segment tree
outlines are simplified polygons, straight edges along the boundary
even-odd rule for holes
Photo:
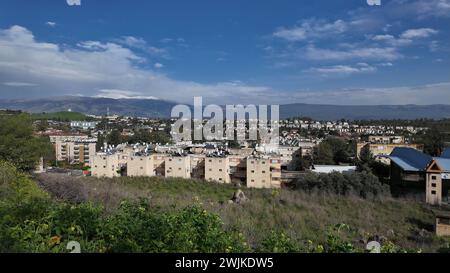
[[[344,140],[338,137],[328,137],[324,142],[328,143],[331,149],[332,150],[334,163],[348,163],[350,155],[349,154],[349,147],[348,143]]]
[[[52,155],[52,147],[47,137],[45,138],[37,137],[33,136],[32,120],[28,114],[19,114],[21,115],[5,116],[0,116],[0,160],[5,160],[15,165],[18,170],[28,172],[34,170],[37,163],[41,157],[50,158]]]
[[[334,156],[333,151],[330,145],[326,142],[323,142],[319,144],[316,150],[316,156],[314,162],[317,164],[334,164],[334,160],[333,158]]]
[[[148,143],[159,143],[161,144],[172,143],[171,136],[164,131],[154,131],[150,132],[142,130],[139,131],[136,131],[135,134],[130,140],[131,143],[145,142]]]
[[[122,138],[120,133],[119,130],[115,129],[113,130],[112,130],[110,134],[107,136],[107,140],[108,144],[116,146],[117,145],[121,143],[122,143]]]
[[[432,156],[440,156],[445,146],[444,141],[444,136],[437,126],[432,126],[425,134],[423,137],[424,148],[424,152],[431,155]]]
[[[97,136],[96,151],[100,151],[103,147],[105,140],[105,136],[104,138],[103,134],[98,133]]]

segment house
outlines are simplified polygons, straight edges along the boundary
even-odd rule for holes
[[[426,198],[426,203],[433,205],[449,204],[450,176],[450,158],[446,158],[447,153],[443,153],[441,157],[432,157],[414,149],[403,147],[396,147],[389,157],[391,161],[391,185],[412,186],[425,188]]]

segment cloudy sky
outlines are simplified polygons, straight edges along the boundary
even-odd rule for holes
[[[0,4],[0,99],[15,98],[33,98],[68,95],[122,98],[154,98],[193,103],[193,96],[203,96],[205,102],[220,103],[267,103],[272,104],[296,102],[326,104],[450,104],[450,0],[382,0],[382,6],[369,6],[365,0],[317,0],[313,1],[287,0],[245,0],[223,1],[197,0],[132,1],[120,0],[109,1],[99,0],[3,0]]]

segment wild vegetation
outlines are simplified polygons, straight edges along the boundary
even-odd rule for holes
[[[392,251],[414,251],[433,252],[440,251],[448,242],[433,235],[433,213],[425,206],[413,199],[395,199],[390,197],[388,193],[380,190],[375,194],[366,194],[364,199],[353,191],[343,191],[337,194],[333,191],[328,192],[321,189],[309,190],[300,189],[292,190],[285,189],[273,190],[243,189],[249,201],[239,205],[229,202],[236,188],[232,186],[192,180],[157,178],[159,177],[100,179],[95,178],[58,176],[45,174],[38,178],[39,185],[55,199],[76,205],[90,203],[102,206],[107,214],[113,214],[121,208],[123,200],[136,201],[146,199],[149,210],[161,213],[177,213],[187,207],[195,206],[219,217],[223,223],[223,230],[244,241],[249,248],[244,251],[284,252],[299,251],[303,252],[316,251],[339,252],[364,251],[365,242],[376,238]]]

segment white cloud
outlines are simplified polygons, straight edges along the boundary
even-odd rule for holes
[[[161,57],[165,58],[169,58],[169,54],[167,50],[167,49],[155,47],[148,44],[143,38],[131,36],[123,36],[122,38],[114,40],[117,42],[117,43],[127,47],[141,50],[153,56]]]
[[[37,86],[37,84],[25,82],[4,82],[3,85],[11,87],[32,87]]]
[[[373,41],[382,42],[384,42],[392,46],[396,47],[410,45],[413,41],[410,39],[400,38],[398,39],[392,35],[386,34],[382,35],[377,35],[373,37],[372,38]]]
[[[356,48],[345,50],[322,49],[312,46],[308,46],[304,55],[307,59],[314,60],[331,60],[338,61],[355,59],[372,60],[385,60],[390,61],[399,59],[403,57],[395,48],[391,47],[367,47]]]
[[[419,29],[411,29],[407,30],[400,35],[400,38],[405,39],[406,39],[426,38],[430,36],[438,33],[438,31],[430,28],[421,28]]]
[[[80,94],[90,96],[105,95],[105,90],[130,90],[140,97],[154,97],[176,101],[192,103],[193,96],[203,96],[205,101],[217,103],[227,103],[236,102],[237,97],[241,103],[256,103],[261,101],[265,94],[273,92],[270,88],[262,86],[250,86],[243,83],[238,84],[226,82],[211,84],[204,84],[191,81],[182,81],[173,79],[162,73],[139,66],[142,58],[138,56],[130,49],[116,43],[105,43],[97,41],[89,41],[79,42],[76,47],[62,47],[56,44],[37,41],[31,32],[25,28],[18,26],[14,26],[8,29],[0,30],[0,83],[7,82],[32,82],[38,85],[31,90],[12,91],[4,85],[0,85],[0,94],[4,97],[58,96],[73,94]],[[128,92],[128,96],[134,94]]]
[[[139,92],[131,91],[127,90],[109,89],[102,89],[97,91],[100,92],[96,95],[94,97],[104,98],[123,99],[146,99],[159,100],[159,98],[151,96],[146,96]]]
[[[81,4],[81,0],[66,0],[67,4],[70,6],[80,6]]]
[[[353,66],[347,65],[339,65],[319,67],[316,67],[305,70],[305,72],[312,73],[316,73],[322,76],[326,77],[331,75],[331,76],[335,75],[336,76],[342,76],[354,74],[365,73],[376,72],[377,68],[366,63],[359,63]]]
[[[278,29],[277,31],[273,33],[273,36],[279,38],[284,39],[291,42],[296,41],[303,41],[308,39],[315,38],[325,37],[331,35],[335,35],[344,32],[348,30],[348,24],[342,20],[337,20],[331,23],[322,20],[308,19],[310,20],[305,20],[298,26],[291,28],[287,28],[283,27]]]
[[[47,24],[46,25],[51,27],[55,27],[57,25],[56,22],[49,21],[45,23]]]
[[[160,69],[158,68],[163,68],[164,66],[164,65],[160,63],[156,63],[155,62],[154,67]]]

